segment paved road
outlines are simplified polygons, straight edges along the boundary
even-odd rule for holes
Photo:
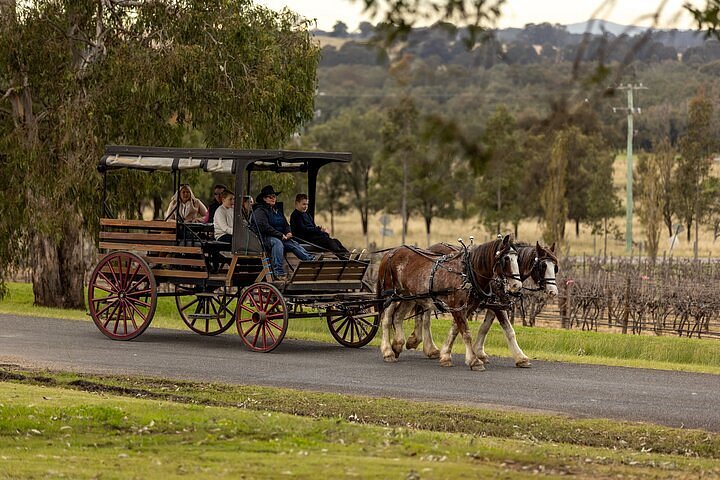
[[[128,342],[112,341],[103,336],[92,323],[16,316],[0,314],[0,362],[72,370],[76,372],[130,374],[243,384],[278,386],[311,390],[419,400],[428,400],[470,405],[559,412],[582,418],[598,417],[651,422],[675,427],[698,428],[720,432],[720,376],[712,375],[535,361],[532,369],[517,369],[510,358],[493,358],[486,372],[472,372],[464,366],[462,356],[454,355],[455,368],[441,368],[436,360],[428,360],[419,352],[404,352],[397,364],[384,364],[376,348],[348,349],[335,344],[287,340],[274,352],[267,354],[254,353],[244,349],[238,336],[227,333],[218,337],[202,337],[191,332],[150,328],[138,339]]]

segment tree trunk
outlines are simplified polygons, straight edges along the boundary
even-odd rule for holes
[[[431,237],[430,239],[431,231],[431,227],[432,217],[428,216],[425,217],[426,229],[426,236],[427,246],[429,247],[431,244]]]
[[[404,245],[406,242],[407,230],[408,226],[407,197],[408,172],[407,161],[407,156],[403,155],[403,171],[402,192],[401,205],[402,227],[402,244]]]
[[[334,236],[335,232],[334,231],[335,209],[332,202],[331,201],[330,212],[330,232],[331,236]]]
[[[576,219],[575,222],[576,239],[577,238],[579,238],[580,231],[579,224],[580,226],[580,221]]]
[[[699,254],[699,222],[695,221],[695,238],[693,252],[695,261],[696,260],[698,260]],[[697,219],[700,216],[696,216]]]
[[[369,210],[366,203],[365,205],[359,205],[358,208],[361,218],[362,231],[365,238],[365,248],[369,248],[369,243],[368,224]]]
[[[153,195],[153,219],[163,219],[164,213],[162,209],[162,198],[158,195]],[[209,223],[213,221],[213,219],[209,219]]]
[[[603,248],[603,256],[606,260],[607,258],[607,249],[608,229],[607,224],[608,220],[606,216],[604,219],[604,236],[603,243],[604,241]]]
[[[62,238],[56,241],[54,238],[45,236],[37,232],[33,233],[33,251],[31,257],[34,303],[39,306],[70,309],[85,309],[83,285],[84,275],[86,265],[82,252],[81,221],[76,217],[69,220],[65,225],[62,232]]]
[[[692,222],[688,222],[686,225],[687,229],[687,241],[689,245],[692,239]]]
[[[669,206],[665,205],[664,204],[663,211],[663,216],[664,222],[665,224],[668,229],[668,237],[672,237],[674,234],[672,226],[672,216],[669,210]]]

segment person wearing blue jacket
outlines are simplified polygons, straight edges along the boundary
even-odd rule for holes
[[[301,260],[307,261],[314,260],[314,256],[310,254],[294,239],[289,225],[282,212],[276,205],[278,196],[281,192],[276,192],[271,185],[265,185],[257,197],[257,204],[253,211],[255,227],[265,243],[266,248],[270,249],[274,277],[278,280],[285,281],[287,277],[284,268],[284,254],[285,250],[292,252]]]
[[[349,251],[345,248],[339,240],[331,237],[325,228],[316,225],[311,215],[307,212],[309,204],[309,200],[307,194],[301,193],[296,196],[295,203],[295,209],[292,213],[290,219],[291,230],[295,238],[303,240],[318,246],[332,252],[340,259],[347,259],[349,255]]]

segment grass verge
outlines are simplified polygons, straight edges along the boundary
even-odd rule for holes
[[[184,382],[169,380],[83,375],[45,371],[37,372],[6,366],[0,368],[0,457],[3,475],[13,478],[71,477],[76,478],[181,477],[275,478],[282,476],[316,479],[321,468],[325,478],[357,476],[364,478],[457,478],[461,475],[477,478],[552,478],[569,475],[578,478],[720,478],[720,434],[604,420],[575,420],[557,416],[495,411],[437,404],[296,391],[284,389]]]
[[[720,342],[707,339],[626,335],[611,333],[515,326],[518,341],[525,353],[533,359],[582,363],[720,374]],[[90,320],[85,311],[53,309],[34,306],[31,284],[9,283],[9,295],[0,302],[0,313],[80,320]],[[313,319],[294,319],[290,321],[287,338],[333,342],[324,319]],[[158,305],[151,327],[187,329],[177,313],[174,298],[164,297],[158,299]],[[509,355],[505,338],[500,328],[493,326],[487,338],[486,350],[490,355],[505,356]],[[433,337],[439,342],[445,338],[450,326],[450,320],[440,318],[432,322]],[[463,342],[456,342],[454,351],[464,353]],[[409,334],[413,321],[404,322]],[[379,335],[369,345],[379,346]],[[475,331],[478,327],[477,322],[471,322],[471,328]],[[236,334],[235,328],[231,327],[227,334]]]

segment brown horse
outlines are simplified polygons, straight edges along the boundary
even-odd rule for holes
[[[543,290],[549,297],[556,297],[558,293],[556,282],[556,276],[558,269],[558,260],[554,253],[555,244],[548,248],[540,246],[537,241],[535,246],[524,244],[516,244],[521,281],[529,283],[525,288],[535,290]],[[488,363],[489,356],[484,352],[484,345],[485,339],[494,319],[497,318],[504,332],[509,348],[518,367],[527,367],[531,366],[529,359],[522,351],[517,343],[514,329],[508,318],[507,310],[491,307],[487,308],[485,319],[479,329],[473,348],[475,352],[484,363]],[[425,339],[424,349],[427,355],[427,350],[438,349],[432,343],[432,338],[429,334],[429,329],[424,325],[429,322],[429,315],[424,315],[416,320],[415,329],[405,344],[409,350],[415,348]],[[447,254],[457,251],[457,248],[446,244],[435,244],[428,249],[439,254]],[[443,348],[451,349],[458,332],[457,327],[453,324]]]
[[[512,293],[522,288],[517,261],[517,253],[512,244],[512,235],[467,249],[456,250],[448,254],[441,254],[406,246],[399,247],[386,253],[381,260],[378,275],[377,294],[386,299],[381,325],[382,329],[381,352],[385,361],[396,362],[405,344],[402,322],[418,307],[427,312],[432,309],[451,312],[455,326],[461,334],[466,346],[466,364],[475,370],[483,370],[483,363],[473,351],[466,317],[493,296],[492,289],[506,289]],[[439,355],[441,366],[452,366],[450,349],[439,351],[435,350],[430,356]],[[390,326],[395,330],[395,338],[390,342]]]

